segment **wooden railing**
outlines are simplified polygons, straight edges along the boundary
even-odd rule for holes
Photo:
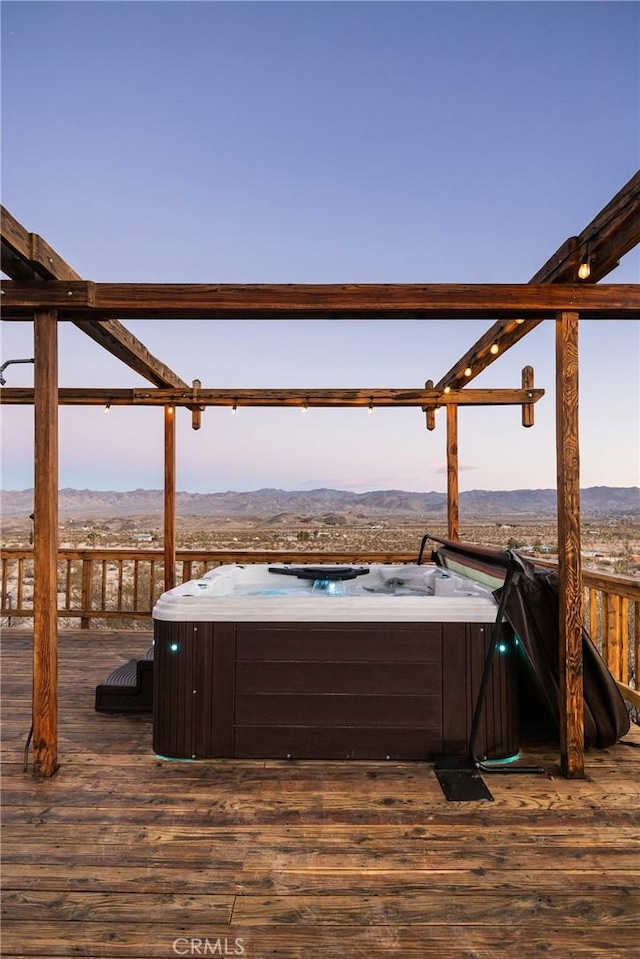
[[[86,549],[82,550],[61,549],[58,554],[59,618],[64,619],[80,619],[80,628],[89,628],[94,620],[124,627],[143,620],[148,625],[154,603],[164,588],[164,558],[161,550]],[[583,570],[586,624],[626,700],[640,709],[640,580],[631,578]],[[178,551],[175,571],[177,584],[202,576],[207,570],[224,563],[306,562],[317,563],[415,563],[416,554],[384,552],[301,552],[237,551]],[[1,617],[10,624],[33,616],[33,549],[6,548],[0,551],[1,573]]]
[[[84,549],[61,549],[58,553],[59,618],[79,619],[81,628],[89,628],[93,620],[128,621],[150,619],[153,605],[164,589],[164,558],[162,550]],[[176,585],[201,576],[208,570],[225,563],[309,562],[314,563],[400,563],[415,562],[416,554],[388,552],[285,552],[237,550],[233,551],[177,551],[175,575]],[[0,551],[1,575],[1,617],[15,625],[15,620],[33,617],[33,549],[5,548]]]
[[[583,586],[585,590],[585,621],[590,634],[598,646],[625,699],[640,710],[640,678],[638,671],[640,660],[640,580],[631,578],[583,570]]]

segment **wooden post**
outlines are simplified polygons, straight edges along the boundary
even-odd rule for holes
[[[58,488],[58,377],[57,314],[54,310],[34,314],[34,412],[35,434],[34,509],[34,607],[32,741],[34,774],[41,777],[51,777],[58,767],[57,606]]]
[[[522,404],[522,426],[527,428],[534,425],[535,411],[534,402]],[[525,366],[522,371],[522,388],[528,391],[533,390],[534,384],[534,369],[530,366]]]
[[[428,407],[426,410],[426,426],[427,430],[432,431],[436,428],[436,424],[435,416],[436,412],[435,407]],[[425,388],[431,390],[434,386],[434,381],[430,379],[425,382]]]
[[[583,606],[580,531],[580,493],[578,403],[578,314],[574,312],[561,312],[556,317],[556,429],[558,540],[560,644],[559,654],[560,702],[560,741],[562,770],[568,778],[584,778],[584,714],[582,640]]]
[[[203,407],[197,405],[192,407],[192,430],[198,430],[201,428],[201,416]],[[198,379],[194,379],[192,383],[194,394],[196,394],[201,387],[201,381]]]
[[[176,540],[175,535],[176,500],[176,453],[175,430],[175,408],[169,405],[164,407],[164,432],[165,448],[164,471],[164,587],[165,591],[175,587]]]
[[[459,540],[459,494],[458,471],[458,410],[457,405],[451,404],[446,406],[447,414],[447,492],[448,538],[454,540]]]
[[[81,600],[81,608],[86,611],[90,610],[92,606],[93,568],[93,558],[85,552],[82,559]],[[88,614],[82,616],[80,622],[80,628],[85,629],[89,629],[91,625],[91,618]]]

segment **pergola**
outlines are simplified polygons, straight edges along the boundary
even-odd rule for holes
[[[459,405],[521,405],[523,426],[534,425],[534,405],[544,392],[534,387],[532,367],[524,367],[520,389],[468,389],[470,381],[546,318],[556,321],[556,429],[560,603],[561,766],[566,777],[579,778],[584,774],[579,444],[578,431],[578,319],[640,318],[640,288],[636,285],[597,285],[640,240],[640,172],[636,174],[577,236],[570,237],[526,284],[454,285],[449,284],[315,285],[114,284],[85,281],[39,236],[29,232],[3,208],[1,235],[2,271],[12,279],[2,282],[3,319],[34,323],[34,389],[2,388],[0,403],[35,405],[35,491],[33,697],[33,757],[35,774],[46,778],[58,768],[57,649],[58,404],[143,405],[164,407],[165,491],[164,545],[166,589],[174,585],[176,464],[174,407],[191,408],[193,429],[200,427],[202,411],[209,406],[375,406],[418,407],[425,411],[427,429],[434,429],[436,409],[446,407],[449,538],[459,537],[457,420]],[[196,380],[189,386],[124,327],[116,316],[140,319],[360,319],[365,320],[486,318],[494,321],[488,330],[438,382],[427,381],[423,389],[209,389]],[[153,385],[134,390],[58,389],[58,322],[72,322]]]

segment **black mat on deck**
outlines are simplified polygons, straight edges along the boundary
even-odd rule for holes
[[[441,757],[434,763],[434,770],[446,799],[450,801],[493,801],[493,796],[487,787],[474,762],[465,757]]]

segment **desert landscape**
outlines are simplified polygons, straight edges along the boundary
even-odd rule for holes
[[[178,494],[176,525],[178,550],[253,550],[333,552],[417,552],[424,533],[447,537],[444,494],[395,491],[357,494],[336,490],[293,491],[263,490],[245,493]],[[154,549],[163,545],[162,492],[138,490],[125,493],[63,490],[60,497],[60,547],[74,549],[97,548]],[[557,530],[552,491],[471,491],[461,495],[461,540],[510,547],[525,554],[553,559],[557,551]],[[640,491],[636,489],[595,488],[583,491],[582,514],[583,563],[586,568],[640,578]],[[30,491],[3,493],[2,547],[27,547],[33,538]]]

